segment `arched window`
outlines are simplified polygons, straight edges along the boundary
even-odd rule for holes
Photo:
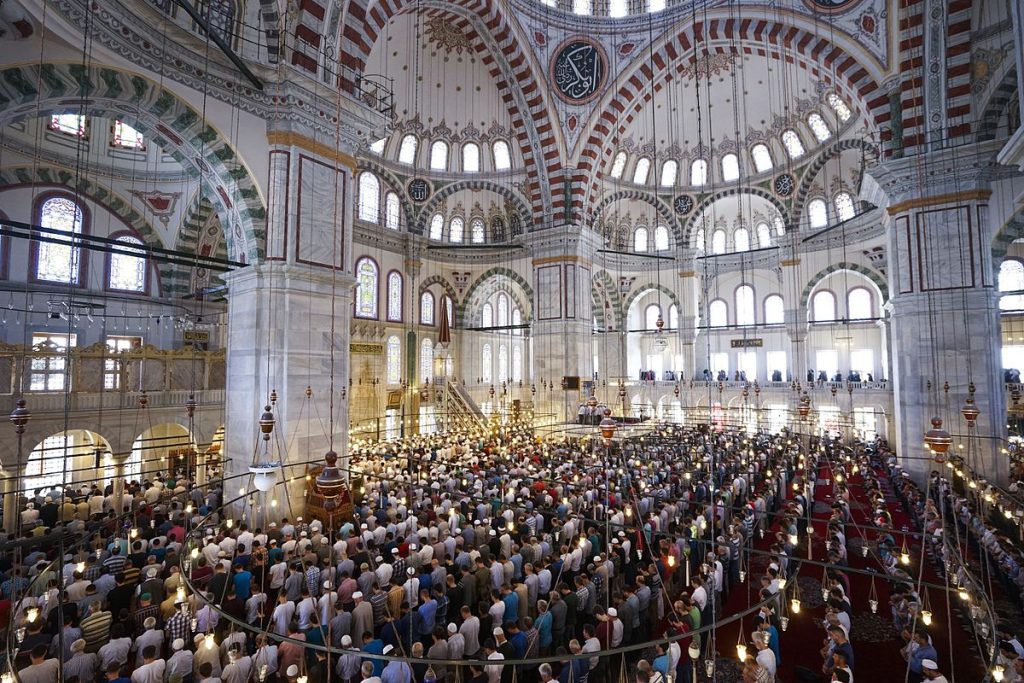
[[[637,162],[633,176],[633,183],[638,184],[645,184],[647,181],[651,163],[649,158],[641,157]]]
[[[871,318],[873,314],[872,297],[868,289],[861,287],[856,287],[849,291],[847,297],[847,317],[852,320],[859,320]]]
[[[758,245],[761,248],[769,247],[772,243],[770,226],[765,222],[759,222],[755,227],[757,237]]]
[[[648,0],[648,12],[651,13],[659,12],[665,9],[666,5],[666,0]]]
[[[755,301],[753,288],[748,285],[742,285],[735,290],[736,320],[736,324],[741,325],[751,325],[755,324]]]
[[[401,344],[398,336],[394,335],[387,338],[386,347],[386,382],[389,384],[399,384],[401,380]]]
[[[816,293],[812,300],[812,313],[814,322],[832,321],[836,319],[836,303],[835,296],[829,291],[823,290]]]
[[[805,149],[799,135],[792,129],[783,131],[781,138],[788,154],[791,159],[795,159],[804,155]]]
[[[998,275],[998,286],[999,292],[1024,292],[1024,263],[1014,259],[1007,259],[1001,263]],[[1002,310],[1024,310],[1024,293],[1020,294],[1006,294],[1001,296],[999,305]]]
[[[475,244],[481,244],[485,242],[485,226],[484,221],[480,218],[475,218],[471,220],[471,241]]]
[[[671,329],[678,329],[679,325],[679,316],[678,307],[674,304],[672,304],[669,309],[669,313],[668,326]]]
[[[498,373],[497,380],[500,384],[508,381],[508,374],[509,362],[507,345],[503,344],[500,344],[498,350]]]
[[[145,145],[144,136],[136,129],[120,120],[115,120],[113,127],[111,145],[117,147],[135,150],[145,150]]]
[[[846,104],[834,91],[828,94],[827,99],[828,103],[832,108],[841,122],[845,123],[851,118],[852,112]]]
[[[627,154],[623,151],[619,151],[616,155],[614,159],[610,173],[613,179],[620,179],[624,172],[627,161]]]
[[[655,227],[654,239],[655,251],[661,252],[669,250],[669,232],[667,227],[663,225],[659,225]]]
[[[109,254],[107,288],[112,290],[142,293],[146,291],[146,278],[147,262],[143,252],[140,248],[143,244],[141,240],[131,235],[123,235],[117,238],[115,248],[129,253],[113,253]]]
[[[657,330],[657,322],[661,315],[660,305],[652,304],[645,307],[645,330]]]
[[[481,354],[481,376],[483,383],[490,383],[492,380],[492,351],[491,346],[488,342],[482,345]]]
[[[500,327],[507,327],[509,323],[510,308],[509,297],[504,293],[499,293],[496,298],[497,324]]]
[[[489,328],[493,326],[493,308],[492,304],[488,302],[483,305],[481,315],[481,326],[485,328]]]
[[[781,296],[774,294],[765,298],[764,303],[764,320],[765,324],[780,324],[784,323],[784,303]]]
[[[507,170],[511,168],[511,158],[510,149],[508,143],[503,140],[496,140],[492,146],[492,151],[494,159],[494,166],[495,170]]]
[[[429,291],[424,291],[421,296],[420,307],[420,323],[424,325],[435,325],[435,302],[433,294]]]
[[[710,327],[724,327],[728,325],[727,316],[727,305],[725,301],[720,299],[710,302],[708,309],[708,319]]]
[[[822,117],[816,113],[812,113],[807,117],[807,122],[818,142],[825,142],[831,137],[832,133]]]
[[[808,218],[810,227],[814,229],[824,228],[828,225],[827,205],[823,199],[817,198],[812,200],[808,204]]]
[[[437,213],[432,216],[429,231],[429,235],[430,239],[439,241],[443,239],[443,230],[444,218],[442,214]]]
[[[449,240],[454,243],[459,243],[463,242],[464,236],[464,220],[460,217],[453,217],[450,222],[449,229]]]
[[[480,156],[479,147],[476,143],[468,142],[463,145],[462,150],[462,168],[463,172],[472,173],[480,172]]]
[[[523,378],[523,366],[522,349],[520,345],[517,344],[512,347],[512,365],[511,378],[513,382],[522,382]]]
[[[739,178],[739,166],[737,154],[732,153],[726,153],[721,160],[721,167],[723,180],[727,182],[733,181]]]
[[[433,378],[433,343],[429,338],[425,338],[421,343],[420,364],[420,375],[422,383],[430,383]]]
[[[430,167],[433,170],[445,171],[448,167],[448,160],[449,146],[444,140],[437,140],[431,144]]]
[[[81,274],[80,247],[48,242],[35,242],[36,257],[35,276],[37,280],[75,285],[80,284]],[[73,235],[81,235],[84,230],[84,214],[81,206],[70,197],[62,196],[52,196],[41,203],[39,210],[38,223],[41,227]]]
[[[745,228],[736,228],[733,234],[734,246],[735,251],[740,252],[750,250],[750,242],[749,231]]]
[[[512,326],[519,326],[523,323],[521,310],[515,305],[512,310],[511,321]],[[514,329],[513,334],[518,336],[522,334],[522,330],[518,329]]]
[[[398,161],[403,164],[410,165],[414,164],[418,145],[418,139],[415,135],[407,134],[401,140],[398,156]]]
[[[355,305],[355,317],[376,319],[378,315],[378,267],[372,259],[365,257],[358,260],[355,269],[356,282]]]
[[[400,207],[398,195],[393,192],[388,192],[385,197],[385,228],[392,230],[399,231],[400,217]]]
[[[86,136],[86,117],[78,114],[57,114],[51,116],[49,127],[50,129],[63,134],[84,137]]]
[[[387,321],[400,322],[402,317],[403,283],[402,275],[397,271],[391,271],[388,276],[387,307]]]
[[[664,162],[661,171],[660,185],[663,187],[671,187],[675,185],[678,172],[678,162],[674,160],[670,159]]]
[[[453,302],[451,298],[447,295],[443,295],[442,298],[443,309],[446,314],[447,312],[447,317],[449,325],[454,325],[453,308]]]
[[[380,183],[376,176],[368,172],[364,172],[360,174],[359,183],[359,194],[358,211],[359,219],[365,221],[375,223],[379,223],[380,195]]]
[[[712,233],[712,254],[724,254],[726,251],[726,234],[724,230],[718,229]]]
[[[854,217],[855,211],[853,199],[849,192],[842,191],[836,194],[834,201],[834,205],[836,213],[840,221],[848,220]]]
[[[692,162],[690,172],[690,184],[696,186],[702,186],[706,185],[708,176],[708,168],[707,161],[703,159],[697,159]]]
[[[751,149],[751,155],[756,171],[760,173],[773,169],[773,161],[769,150],[767,146],[763,144],[756,144]]]
[[[609,16],[615,18],[628,16],[628,0],[610,0],[609,5]]]
[[[772,220],[776,235],[781,236],[785,234],[785,222],[780,215],[777,214],[773,216]]]
[[[695,234],[695,248],[700,252],[704,252],[706,248],[706,234],[704,228],[699,228]]]
[[[592,13],[591,0],[573,0],[572,5],[574,13],[578,15],[588,15]]]
[[[646,252],[648,249],[648,245],[649,237],[647,228],[640,226],[634,232],[634,252]]]
[[[58,486],[65,480],[64,465],[65,459],[69,460],[76,454],[75,450],[74,437],[63,434],[59,434],[45,438],[30,454],[23,473],[25,479],[21,482],[27,491],[33,491],[40,488],[45,489]]]

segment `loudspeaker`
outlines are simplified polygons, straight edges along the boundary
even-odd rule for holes
[[[578,391],[580,388],[580,376],[564,376],[562,379],[562,385],[565,391]]]

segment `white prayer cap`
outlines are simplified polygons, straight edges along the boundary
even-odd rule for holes
[[[344,635],[342,638],[341,643],[343,647],[347,647],[351,646],[352,642],[351,637],[348,635]]]
[[[330,589],[332,586],[330,580],[328,580],[323,582],[323,587],[327,589]]]
[[[289,677],[298,677],[298,669],[297,665],[293,664],[288,667],[286,674]]]
[[[617,610],[613,607],[611,607],[607,609],[607,615],[610,617],[616,617],[617,615]]]
[[[355,599],[362,599],[363,597],[363,593],[359,591],[352,593],[352,597],[355,601]]]
[[[448,633],[452,633],[452,634],[456,633],[458,629],[455,623],[449,623],[447,627],[447,629]]]
[[[144,621],[144,628],[148,630],[155,628],[156,624],[156,619],[153,617],[147,617]]]
[[[181,638],[176,638],[172,643],[172,650],[177,651],[183,649],[184,645],[184,640]]]
[[[935,671],[939,670],[938,669],[938,665],[934,660],[928,659],[923,659],[921,663],[922,667],[923,668]]]
[[[80,637],[74,641],[71,645],[71,651],[76,653],[84,651],[86,645],[86,641]]]
[[[500,627],[495,627],[492,629],[492,633],[494,636],[503,635],[504,633],[503,629]]]
[[[388,654],[393,650],[393,646],[389,644],[383,648],[382,654]]]

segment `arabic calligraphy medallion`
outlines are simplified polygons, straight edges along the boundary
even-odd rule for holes
[[[599,43],[587,37],[577,36],[568,39],[561,44],[555,52],[549,68],[549,77],[559,97],[570,104],[585,104],[599,96],[607,78],[607,59],[604,50]]]

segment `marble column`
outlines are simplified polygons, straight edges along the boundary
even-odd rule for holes
[[[575,419],[577,400],[581,393],[575,390],[564,391],[559,387],[563,377],[579,377],[581,383],[593,378],[593,319],[591,293],[594,257],[601,244],[601,237],[589,229],[567,224],[536,232],[531,236],[534,298],[533,322],[531,333],[534,357],[534,374],[538,379],[554,383],[556,387],[550,398],[543,398],[537,412],[556,422]]]
[[[1000,454],[1001,440],[1006,439],[1006,406],[1000,364],[1000,322],[991,253],[992,228],[988,216],[989,183],[997,172],[992,145],[930,152],[926,162],[914,157],[884,162],[870,172],[887,194],[889,304],[892,351],[891,360],[898,456],[906,469],[921,480],[935,466],[922,441],[933,417],[940,418],[953,438],[953,453],[970,454],[968,464],[991,480],[1002,483],[1007,479],[1009,462]],[[976,389],[975,398],[981,413],[975,430],[969,431],[960,411],[972,382]]]
[[[339,467],[347,467],[349,348],[354,280],[351,274],[351,234],[354,158],[332,147],[292,132],[269,133],[270,149],[266,257],[262,262],[233,271],[225,277],[228,287],[228,337],[225,453],[227,475],[245,473],[253,462],[276,461],[297,466],[286,469],[289,480],[285,490],[275,488],[270,500],[277,499],[276,514],[291,517],[304,514],[305,463],[322,464],[325,451],[332,449],[340,454]],[[261,440],[259,420],[273,393],[276,397],[274,430],[268,443]],[[226,486],[225,499],[237,498],[240,487],[254,490],[247,477]],[[384,287],[384,273],[380,274],[378,286]]]

